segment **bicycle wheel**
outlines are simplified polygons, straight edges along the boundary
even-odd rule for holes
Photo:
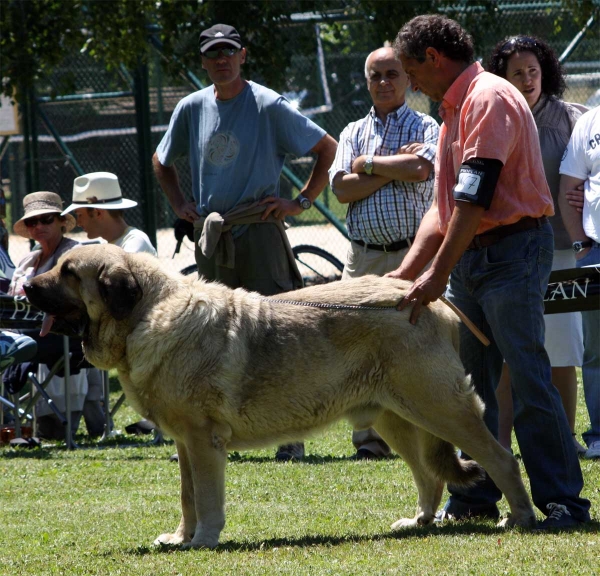
[[[305,286],[309,286],[331,282],[341,279],[343,268],[342,262],[324,249],[310,245],[299,245],[292,248],[293,253],[304,281]]]

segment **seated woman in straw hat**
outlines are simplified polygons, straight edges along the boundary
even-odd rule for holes
[[[22,237],[34,240],[38,246],[20,261],[13,275],[8,291],[10,295],[19,296],[24,295],[23,285],[32,278],[51,269],[62,254],[79,245],[77,241],[63,236],[77,225],[75,219],[71,214],[62,215],[63,203],[59,195],[53,192],[44,191],[27,194],[23,199],[24,216],[13,225],[14,232]],[[64,428],[45,401],[41,400],[36,406],[36,413],[38,424],[38,434],[42,437],[54,439],[64,439]],[[84,369],[77,374],[71,374],[71,399],[73,432],[77,430],[87,389],[87,381]],[[38,360],[58,353],[57,358],[62,354],[62,337],[49,335],[42,339],[38,338],[39,329],[22,331],[38,340]],[[55,375],[46,390],[63,414],[65,409],[64,392],[64,379]],[[46,364],[40,364],[38,378],[45,378],[48,372]],[[80,349],[80,342],[71,339],[73,345]],[[5,381],[11,376],[7,370]]]

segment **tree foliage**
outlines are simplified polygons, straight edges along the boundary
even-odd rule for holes
[[[236,27],[248,44],[249,58],[244,68],[246,77],[258,77],[267,84],[277,87],[282,85],[288,67],[294,54],[315,54],[314,28],[299,24],[293,15],[336,16],[325,28],[329,50],[363,52],[394,38],[399,28],[414,15],[440,11],[459,20],[473,35],[476,45],[481,45],[485,36],[503,37],[497,15],[501,0],[416,0],[412,1],[382,0],[266,0],[257,1],[197,0],[0,0],[0,75],[2,79],[2,92],[19,100],[23,91],[33,86],[50,86],[49,77],[67,56],[79,51],[86,52],[110,70],[123,65],[130,69],[148,60],[151,49],[147,36],[154,33],[161,41],[165,67],[172,76],[186,68],[197,67],[199,62],[198,37],[201,30],[217,22],[225,22]],[[591,14],[599,11],[599,0],[561,0],[578,23],[584,23]],[[59,85],[54,84],[48,91],[55,93],[70,91],[69,74],[64,74]],[[344,23],[353,20],[352,34],[348,33]],[[358,20],[364,33],[356,34]]]

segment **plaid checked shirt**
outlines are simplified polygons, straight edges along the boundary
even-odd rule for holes
[[[392,181],[366,198],[349,204],[346,221],[350,238],[373,244],[388,244],[404,239],[414,237],[425,213],[429,208],[433,199],[434,169],[426,181],[416,182]],[[394,112],[388,114],[385,126],[377,116],[373,107],[365,118],[349,124],[341,133],[335,159],[329,171],[331,189],[336,193],[333,181],[338,173],[351,173],[353,160],[362,155],[386,156],[393,155],[403,145],[413,142],[421,142],[426,145],[417,154],[434,164],[439,131],[439,127],[435,120],[428,115],[411,110],[406,103]]]

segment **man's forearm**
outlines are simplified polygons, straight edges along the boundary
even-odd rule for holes
[[[328,183],[328,171],[334,160],[337,147],[337,143],[330,135],[325,135],[311,151],[318,155],[312,172],[305,186],[301,191],[302,195],[313,201],[316,199]]]
[[[434,203],[424,216],[419,227],[414,241],[408,253],[403,260],[399,269],[399,273],[402,278],[413,280],[417,277],[437,253],[444,239],[444,237],[439,229],[437,205]]]
[[[185,203],[185,199],[179,185],[178,173],[175,166],[165,166],[160,163],[156,154],[153,155],[153,166],[156,177],[172,208],[177,212],[180,206]]]
[[[364,199],[391,181],[391,179],[381,176],[354,173],[350,174],[343,174],[339,173],[334,180],[334,192],[339,202],[343,204]]]
[[[397,180],[407,182],[418,182],[426,180],[429,176],[433,169],[433,164],[429,161],[415,154],[402,153],[389,156],[376,156],[373,160],[373,174],[383,176],[393,180]]]
[[[565,175],[561,175],[558,202],[562,219],[566,229],[572,241],[584,240],[587,237],[583,227],[582,213],[578,211],[576,207],[570,204],[566,195],[567,191],[572,190],[585,181],[583,180]]]
[[[448,278],[452,270],[465,251],[475,235],[485,209],[481,206],[465,202],[457,202],[450,221],[447,233],[437,254],[432,264],[432,270],[438,275]]]

